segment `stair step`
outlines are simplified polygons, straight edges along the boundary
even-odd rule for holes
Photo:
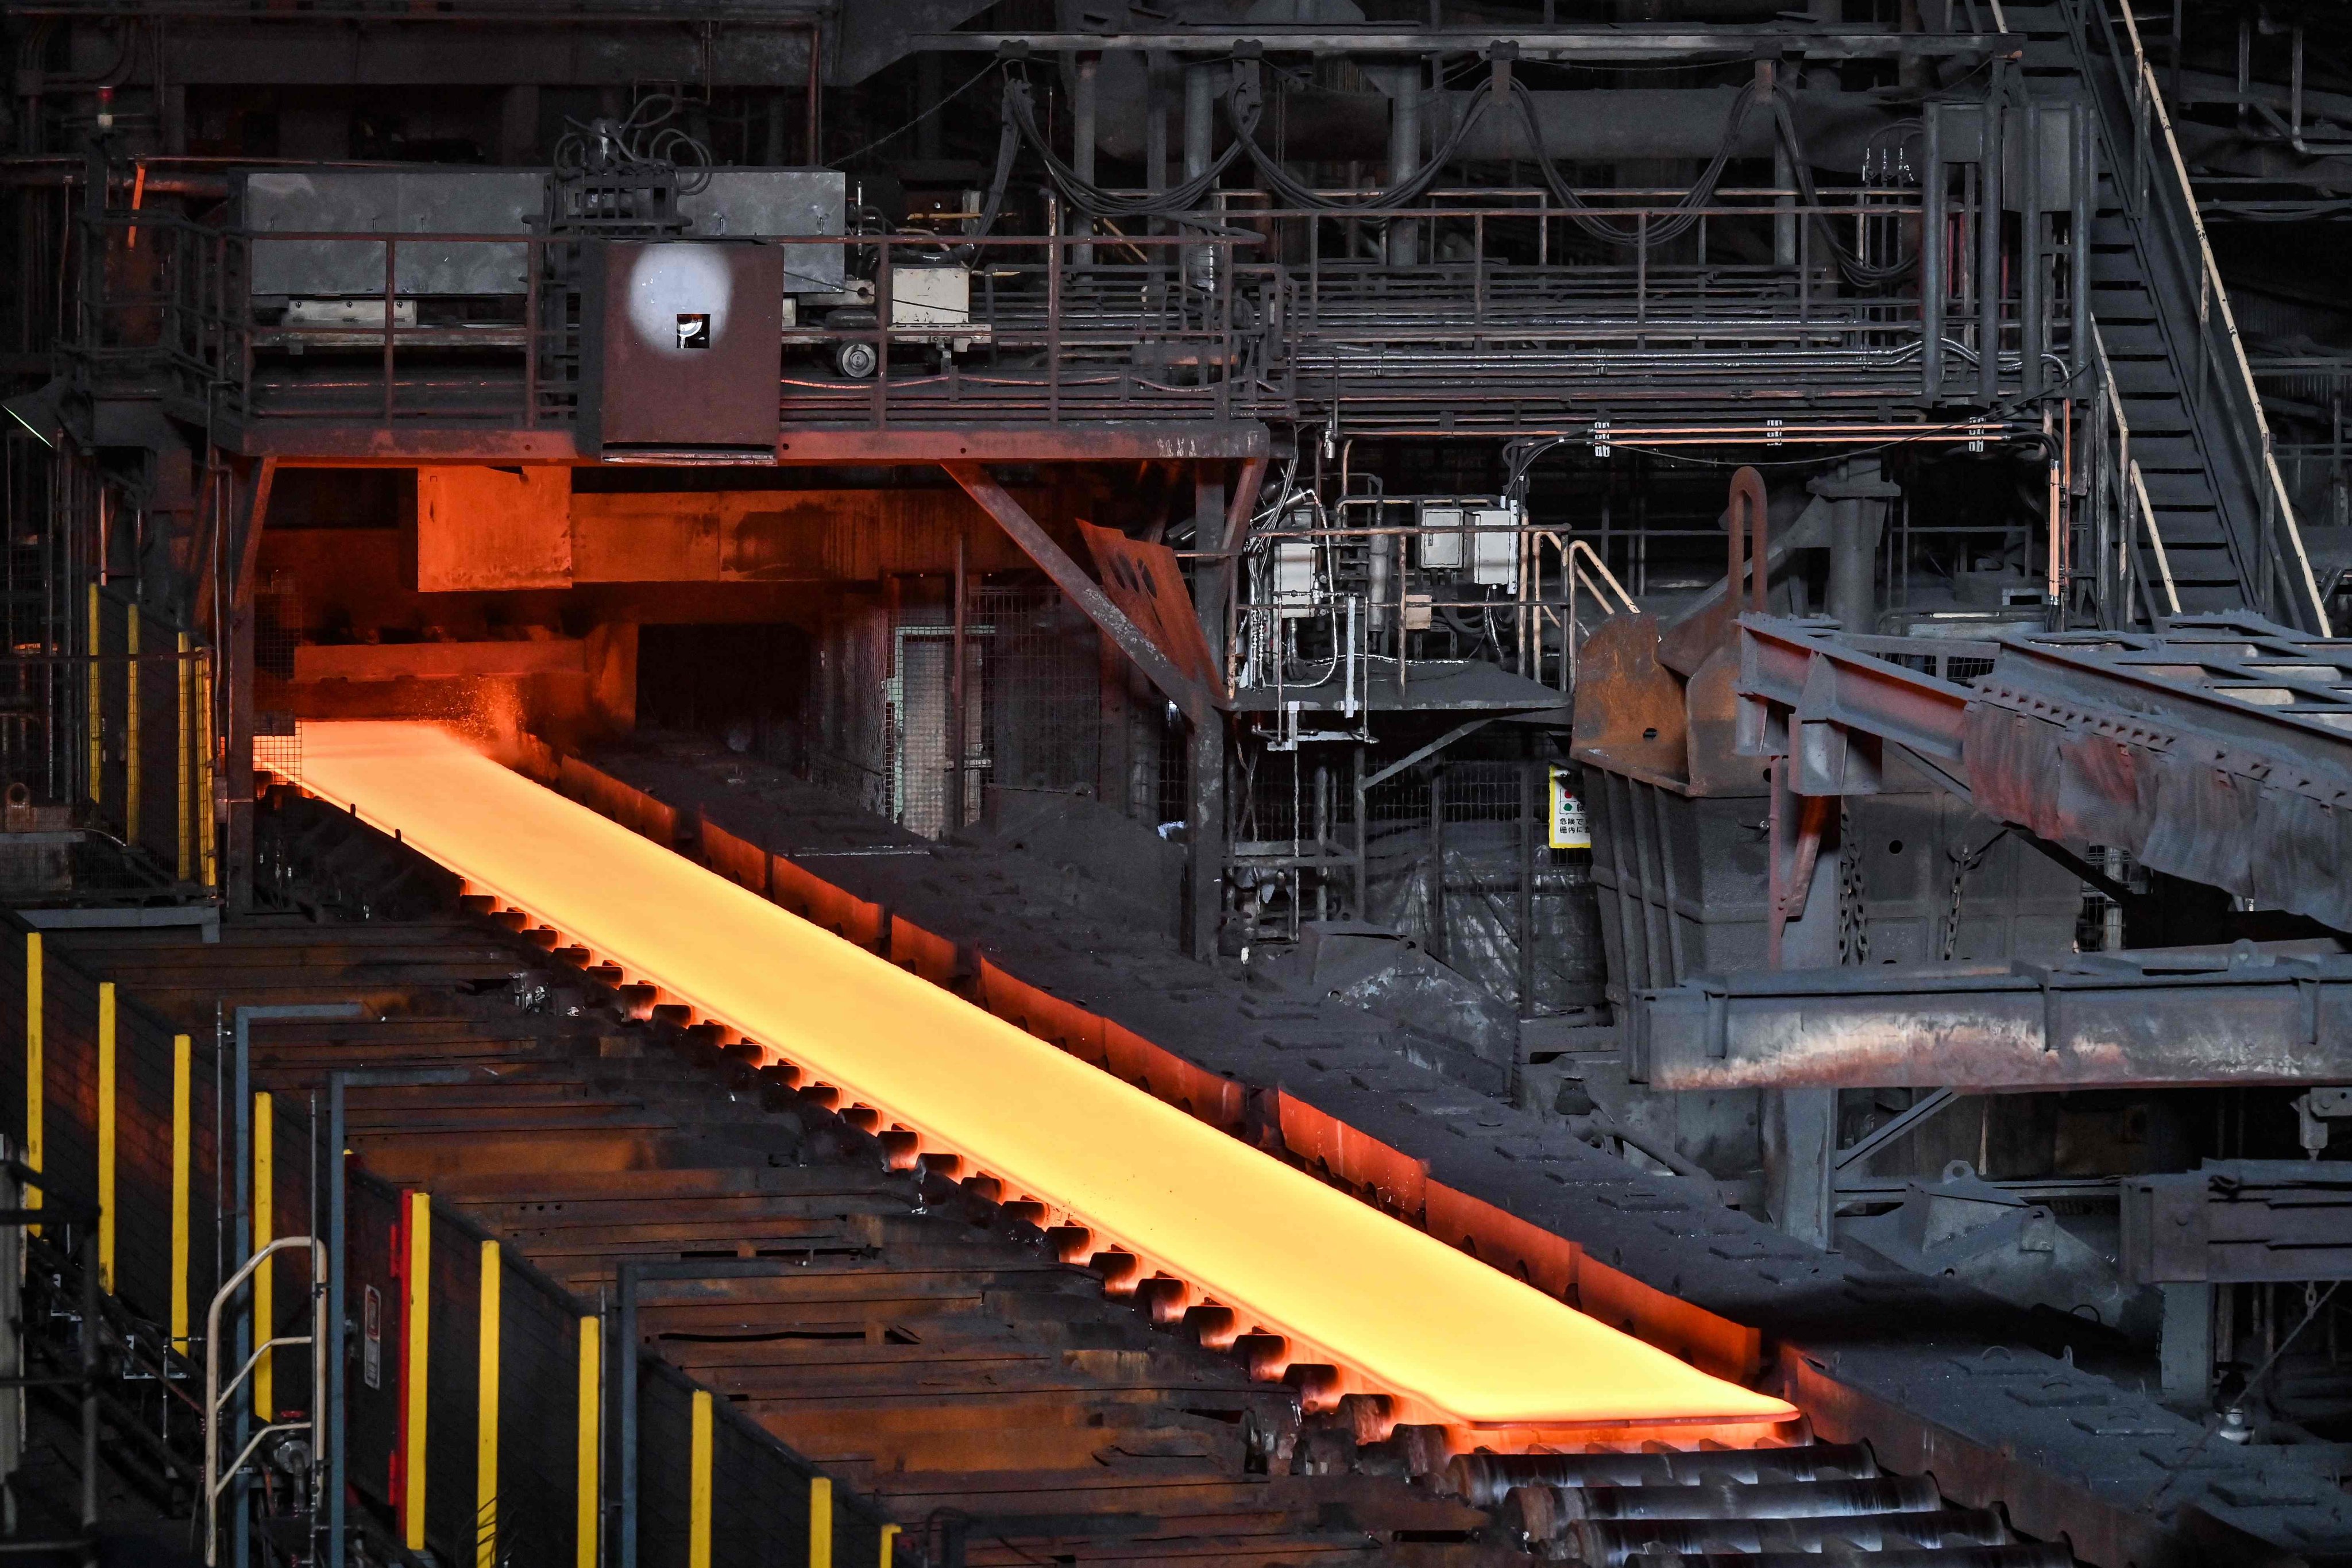
[[[2177,405],[2180,402],[2178,388],[2178,372],[2167,362],[2128,362],[2113,365],[2116,387],[2126,402],[2126,416],[2137,429],[2140,417],[2138,409],[2167,402]],[[2186,428],[2185,416],[2177,427]]]
[[[2203,457],[2194,442],[2185,436],[2146,436],[2135,426],[2132,442],[2132,456],[2142,467],[2144,473],[2158,470],[2202,474],[2204,469]]]
[[[2095,289],[2120,285],[2129,285],[2146,289],[2147,281],[2136,247],[2121,247],[2110,248],[2095,242],[2091,257],[2091,276]]]
[[[2227,552],[2228,542],[2218,519],[2210,516],[2192,518],[2158,510],[2158,528],[2169,552],[2209,550]]]
[[[2141,440],[2191,437],[2195,423],[2178,395],[2135,395],[2126,389],[2120,402],[2136,447]]]
[[[2188,473],[2158,471],[2150,473],[2143,464],[2142,479],[2152,505],[2160,514],[2189,510],[2200,510],[2209,513],[2217,512],[2216,500],[2210,483],[2201,470]]]
[[[2168,363],[2168,343],[2159,326],[2149,322],[2118,321],[2112,325],[2103,321],[2098,323],[2101,336],[2111,363],[2120,378],[2127,363],[2153,362]]]
[[[2111,316],[2122,321],[2150,323],[2157,319],[2149,289],[2144,281],[2100,280],[2095,279],[2091,294],[2094,317],[2104,321]]]

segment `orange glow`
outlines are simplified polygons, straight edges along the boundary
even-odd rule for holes
[[[739,1031],[915,1131],[925,1148],[961,1153],[967,1168],[997,1175],[1008,1198],[1025,1194],[1094,1228],[1097,1246],[1120,1245],[1241,1317],[1291,1338],[1290,1361],[1337,1363],[1349,1385],[1399,1396],[1403,1418],[1517,1426],[1706,1422],[1750,1429],[1794,1416],[1790,1405],[1697,1371],[1268,1156],[503,767],[448,731],[417,723],[305,723],[300,746],[301,784],[413,847],[712,1020]]]

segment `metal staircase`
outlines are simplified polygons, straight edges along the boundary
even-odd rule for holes
[[[2326,612],[2272,449],[2273,440],[2165,109],[2126,0],[2059,0],[2052,5],[2006,7],[2006,28],[2018,37],[2028,82],[2087,99],[2099,133],[2099,170],[2091,266],[2092,314],[2099,338],[2098,427],[2084,434],[2111,450],[2115,502],[2127,522],[2137,598],[2151,616],[2247,609],[2307,631],[2328,632]]]

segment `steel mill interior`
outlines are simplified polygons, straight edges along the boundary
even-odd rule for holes
[[[2352,12],[2325,0],[7,0],[0,15],[0,1558],[94,1568],[2352,1568]]]

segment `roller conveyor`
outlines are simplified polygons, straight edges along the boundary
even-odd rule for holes
[[[301,747],[303,785],[403,838],[487,894],[518,907],[699,1016],[778,1053],[915,1133],[925,1149],[948,1153],[1137,1254],[1145,1271],[1159,1269],[1289,1341],[1292,1361],[1328,1361],[1348,1384],[1391,1394],[1427,1418],[1471,1426],[1541,1428],[1676,1426],[1758,1440],[1795,1414],[1787,1404],[1701,1373],[1333,1190],[512,773],[452,733],[419,724],[306,724]],[[1473,1331],[1431,1332],[1438,1322],[1475,1326]]]

